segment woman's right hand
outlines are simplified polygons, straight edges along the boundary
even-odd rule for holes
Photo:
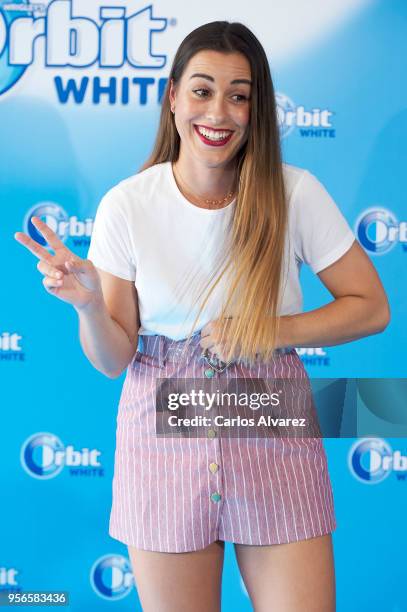
[[[42,221],[37,217],[32,217],[31,221],[54,251],[53,255],[26,234],[22,232],[15,232],[14,238],[40,259],[37,265],[38,270],[44,275],[43,284],[47,292],[72,305],[78,310],[85,308],[93,302],[97,304],[99,300],[103,300],[103,296],[100,278],[96,269],[90,260],[80,258],[70,251],[52,230]]]

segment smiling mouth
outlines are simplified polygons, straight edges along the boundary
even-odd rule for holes
[[[198,125],[194,125],[194,128],[201,141],[211,146],[222,146],[226,144],[231,138],[233,134],[233,130],[228,130],[208,128],[204,126]]]

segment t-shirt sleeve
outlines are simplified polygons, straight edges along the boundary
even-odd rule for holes
[[[98,268],[126,280],[136,280],[136,268],[132,254],[129,230],[129,224],[124,211],[122,195],[117,187],[113,187],[101,200],[97,209],[92,231],[91,240],[87,257]]]
[[[315,274],[319,272],[339,259],[351,246],[356,238],[346,219],[328,192],[319,180],[306,169],[300,179],[294,194],[294,248],[296,257],[301,261],[309,265]]]

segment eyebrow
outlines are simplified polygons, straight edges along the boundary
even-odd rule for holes
[[[215,80],[212,76],[202,73],[193,73],[195,74],[191,75],[190,79],[197,77],[206,79],[212,82],[216,81]],[[230,82],[232,84],[246,84],[251,85],[252,83],[250,79],[247,79],[241,78],[239,79],[235,79]]]

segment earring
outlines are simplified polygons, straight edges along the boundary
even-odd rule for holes
[[[174,115],[175,111],[175,107],[173,106],[171,106],[171,111]]]

